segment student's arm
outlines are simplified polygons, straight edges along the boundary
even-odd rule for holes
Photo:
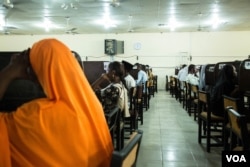
[[[109,80],[109,79],[106,73],[104,73],[95,81],[91,84],[91,85],[93,89],[93,90],[100,89],[100,84],[106,80],[110,81]]]

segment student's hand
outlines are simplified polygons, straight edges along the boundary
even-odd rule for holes
[[[103,77],[101,78],[109,81],[109,78],[107,74],[108,73],[103,73],[101,77]]]
[[[11,79],[26,78],[27,78],[27,68],[29,64],[28,58],[26,51],[23,52],[19,54],[16,54],[12,55],[10,62],[6,68],[7,68],[6,71]]]
[[[6,91],[9,84],[13,80],[19,78],[27,78],[27,75],[26,70],[28,66],[29,62],[28,60],[28,56],[25,53],[27,52],[23,52],[20,54],[16,54],[12,56],[10,62],[5,68],[0,71],[0,100],[1,100],[5,92]]]

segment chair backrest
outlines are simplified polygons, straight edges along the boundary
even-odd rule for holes
[[[214,70],[215,64],[208,64],[205,69],[205,84],[208,85],[214,85],[215,81],[215,75]]]
[[[132,110],[134,109],[135,98],[137,98],[133,96],[134,94],[134,90],[135,92],[137,88],[135,87],[131,87],[129,91],[129,109]],[[136,94],[135,95],[136,97]]]
[[[175,80],[173,76],[170,76],[170,85],[173,86],[175,85]]]
[[[178,87],[179,82],[178,84],[178,78],[174,77],[174,81],[175,85],[174,84],[175,88],[174,87],[175,91],[177,91],[179,86]]]
[[[234,62],[219,62],[217,63],[216,63],[214,68],[215,78],[215,82],[217,80],[221,70],[222,70],[224,66],[228,64],[232,64],[232,66]]]
[[[148,86],[148,82],[147,80],[144,84],[143,82],[143,93],[146,94],[148,93],[148,89],[147,84]]]
[[[133,133],[131,138],[126,145],[125,145],[123,149],[119,151],[114,151],[112,155],[111,166],[112,167],[135,167],[136,165],[138,155],[140,147],[142,137],[143,133],[143,131],[139,130],[136,131],[134,135]]]
[[[205,92],[207,91],[198,90],[198,114],[202,112],[202,111],[206,111],[208,114],[207,113],[208,118],[209,120],[211,116],[210,107],[210,97],[209,93]]]
[[[204,103],[208,103],[209,100],[208,97],[209,94],[207,92],[199,90],[198,93],[199,101]]]
[[[192,85],[191,83],[191,91],[193,95],[193,98],[197,99],[198,97],[198,92],[199,90],[198,85]]]
[[[183,81],[183,85],[185,86],[183,86],[185,93],[186,98],[188,94],[188,92],[189,88],[190,90],[188,83],[185,81]]]
[[[228,114],[229,121],[231,128],[231,133],[235,134],[241,141],[242,145],[241,150],[249,150],[248,134],[247,125],[246,116],[244,115],[242,115],[231,107],[230,105],[226,110]],[[231,150],[235,149],[231,147]]]
[[[230,106],[235,110],[238,111],[239,107],[238,109],[238,105],[239,99],[238,98],[228,97],[230,96],[223,95],[223,99],[225,111],[227,107]]]
[[[136,97],[137,99],[141,99],[142,98],[143,90],[143,86],[137,86],[136,91]]]
[[[111,131],[114,129],[117,124],[117,121],[120,114],[120,108],[118,106],[114,107],[111,111],[107,112],[105,112],[105,117],[110,130]]]

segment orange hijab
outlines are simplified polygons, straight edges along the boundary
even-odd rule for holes
[[[62,43],[55,39],[44,39],[34,44],[30,52],[30,62],[47,97],[34,100],[24,104],[14,112],[10,113],[0,113],[0,166],[8,167],[9,166],[40,166],[67,167],[71,166],[94,167],[109,167],[113,148],[112,142],[102,107],[88,82],[85,77],[81,68],[69,49]]]

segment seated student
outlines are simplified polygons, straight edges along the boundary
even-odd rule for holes
[[[82,71],[77,61],[72,55],[70,49],[61,42],[55,39],[44,39],[34,44],[31,49],[21,53],[21,54],[13,56],[9,65],[0,72],[0,99],[4,94],[6,88],[11,81],[18,78],[36,77],[46,95],[46,97],[33,100],[25,103],[16,109],[16,111],[9,113],[0,113],[0,166],[8,167],[13,166],[86,166],[90,167],[109,166],[112,157],[113,145],[108,127],[102,107]]]
[[[135,79],[131,76],[129,72],[132,70],[133,66],[133,65],[128,62],[123,60],[122,62],[124,67],[125,74],[124,79],[125,81],[125,85],[127,89],[128,94],[128,98],[129,108],[131,112],[132,107],[133,103],[132,105],[132,98],[135,97],[136,93],[136,83]],[[132,97],[129,96],[132,95]]]
[[[226,64],[221,70],[213,88],[212,89],[210,97],[211,105],[212,110],[214,115],[220,116],[224,116],[224,110],[223,95],[229,96],[232,97],[237,97],[241,98],[241,94],[236,86],[235,81],[236,76],[237,78],[237,73],[235,67],[231,64]]]
[[[131,92],[134,97],[136,93],[136,83],[135,79],[131,76],[129,72],[132,70],[133,66],[133,65],[128,62],[124,61],[122,61],[122,62],[124,66],[125,75],[124,76],[125,84],[127,85],[125,85],[128,91],[128,93],[131,89],[132,88],[133,88],[133,92]]]
[[[147,64],[146,67],[146,72],[148,76],[148,83],[147,87],[149,88],[153,86],[154,84],[154,75],[152,71],[152,67],[149,67]]]
[[[147,80],[148,82],[148,77],[145,71],[143,70],[142,69],[142,65],[138,63],[135,64],[135,65],[138,70],[139,70],[137,74],[137,78],[136,83],[137,86],[142,86],[142,84],[144,84],[143,91],[144,94],[146,91],[147,86],[145,85],[146,83]]]
[[[184,87],[184,85],[182,81],[186,81],[186,78],[188,74],[188,66],[185,64],[184,64],[180,67],[182,68],[178,71],[177,77],[179,80],[181,85],[180,86],[182,90]]]
[[[188,66],[188,74],[186,78],[186,82],[191,84],[194,85],[199,85],[199,78],[197,77],[196,72],[195,65],[191,64]]]
[[[199,84],[198,87],[199,85],[199,90],[206,90],[205,75],[205,70],[207,65],[202,65],[200,71],[199,80]]]
[[[120,62],[115,61],[109,63],[108,69],[107,73],[103,73],[93,84],[92,82],[92,87],[96,93],[97,96],[101,102],[105,111],[107,112],[111,110],[113,108],[118,105],[125,117],[129,117],[130,115],[128,107],[128,99],[127,90],[124,85],[124,78],[123,80],[124,75],[124,71],[123,66]],[[110,83],[107,87],[103,88],[100,87],[101,83],[103,83],[105,80],[110,82]]]
[[[184,63],[178,73],[177,78],[181,81],[185,81],[188,74],[188,66],[185,64]]]

